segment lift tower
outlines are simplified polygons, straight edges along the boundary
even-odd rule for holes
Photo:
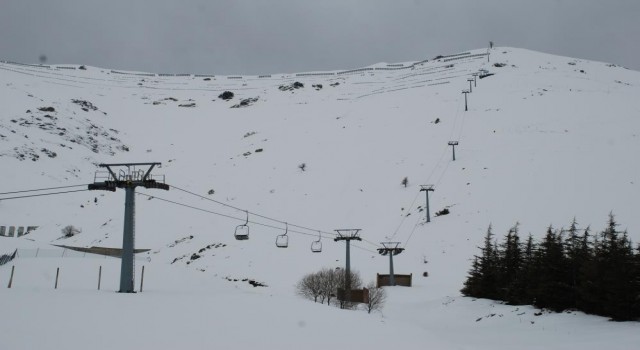
[[[378,249],[379,254],[384,256],[389,255],[390,261],[389,286],[395,286],[395,281],[393,263],[393,256],[402,253],[404,250],[404,248],[398,248],[400,242],[380,242],[384,247]]]
[[[462,92],[465,96],[465,111],[468,111],[467,94],[470,93],[470,90],[463,90]]]
[[[449,141],[448,144],[450,146],[452,146],[453,154],[453,161],[455,161],[456,160],[455,155],[455,146],[456,146],[460,143],[457,141]]]
[[[350,241],[353,240],[361,241],[362,240],[359,236],[359,231],[362,229],[336,229],[338,236],[333,241],[339,241],[344,240],[346,244],[346,251],[345,274],[345,301],[350,302],[351,300],[351,282],[350,259]]]
[[[426,221],[427,223],[430,222],[430,217],[429,198],[429,192],[435,191],[434,189],[434,185],[421,185],[421,187],[420,191],[425,191],[426,195]]]
[[[169,185],[164,183],[164,176],[152,176],[151,171],[157,165],[162,165],[158,162],[151,163],[133,163],[111,164],[99,164],[99,167],[106,168],[106,171],[97,171],[95,176],[94,183],[88,185],[88,190],[102,190],[115,192],[117,187],[125,189],[125,207],[124,218],[123,241],[121,261],[121,266],[120,287],[119,292],[124,293],[134,293],[134,274],[135,270],[134,261],[135,237],[135,188],[140,187],[169,190]],[[114,168],[120,168],[116,173]]]

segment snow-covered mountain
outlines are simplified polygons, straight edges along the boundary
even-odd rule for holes
[[[22,237],[0,237],[1,254],[19,248],[23,255],[0,268],[3,289],[15,264],[13,287],[0,293],[0,307],[14,325],[0,330],[0,344],[12,348],[109,348],[157,348],[206,345],[240,349],[252,347],[321,348],[338,344],[375,348],[401,345],[412,348],[630,348],[640,340],[635,323],[610,323],[604,318],[576,313],[534,315],[538,310],[461,297],[459,291],[489,223],[499,237],[518,221],[522,232],[540,237],[548,226],[567,227],[575,216],[583,228],[602,229],[611,211],[636,243],[640,240],[640,166],[635,157],[640,147],[640,109],[635,100],[640,94],[640,73],[613,65],[511,48],[495,48],[490,51],[477,50],[415,62],[377,64],[357,70],[252,76],[178,75],[117,71],[87,66],[41,66],[0,62],[0,162],[4,174],[0,193],[0,226],[39,226]],[[136,260],[138,275],[142,264],[147,268],[143,294],[117,295],[119,267],[118,259],[60,257],[52,245],[120,247],[122,243],[124,192],[83,191],[49,196],[9,199],[43,192],[8,193],[25,190],[60,187],[49,192],[81,190],[95,181],[99,163],[162,162],[153,172],[171,186],[171,190],[137,189],[136,248],[151,249]],[[334,229],[360,228],[362,240],[351,251],[351,265],[369,282],[379,273],[388,273],[388,259],[375,252],[381,241],[398,241],[406,250],[394,260],[396,273],[413,273],[413,288],[388,288],[389,298],[381,314],[370,315],[318,305],[295,296],[294,284],[307,272],[344,265],[344,242],[333,242]],[[234,229],[245,221],[249,211],[250,240],[234,240]],[[435,185],[429,199],[431,222],[425,223],[425,193],[418,190],[425,184]],[[82,234],[62,239],[61,229],[69,224],[82,229]],[[289,248],[277,248],[274,241],[288,229]],[[105,267],[101,292],[94,290],[99,266]],[[312,253],[309,245],[321,235],[322,253]],[[62,267],[60,287],[52,290],[57,267]],[[448,141],[457,141],[455,162]],[[235,95],[226,101],[220,95],[227,90]],[[255,287],[247,282],[256,281],[268,287]],[[447,207],[449,215],[434,215]]]

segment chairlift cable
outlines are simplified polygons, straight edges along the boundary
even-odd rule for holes
[[[63,194],[78,192],[89,191],[88,189],[83,189],[81,190],[77,190],[65,191],[48,193],[19,196],[0,198],[0,201],[6,200],[17,199],[34,197],[45,196]]]
[[[232,219],[240,221],[247,222],[245,218],[241,218],[209,210],[182,203],[159,197],[139,192],[136,192],[136,194],[145,196],[151,198],[181,206],[200,211]],[[262,226],[279,230],[283,229],[280,227],[271,225],[255,221],[248,220],[248,224],[254,224]],[[287,231],[308,236],[312,236],[314,237],[317,235],[304,232],[292,230]]]
[[[429,183],[431,179],[434,174],[439,167],[446,153],[447,153],[448,147],[445,147],[439,159],[425,182]],[[460,103],[456,103],[456,110],[454,120],[454,124],[451,131],[450,138],[455,134],[457,121],[460,113]],[[442,179],[447,171],[449,166],[452,162],[447,162],[444,169],[436,181],[436,185],[439,185]],[[458,140],[462,135],[462,131],[463,133],[466,118],[466,114],[464,114],[460,123],[460,126],[458,134]],[[391,237],[391,238],[395,237],[402,226],[408,215],[403,215],[403,218]],[[418,192],[414,198],[412,203],[407,212],[410,213],[418,198],[420,193]],[[417,223],[412,230],[406,242],[408,242],[411,237],[417,228]]]
[[[0,195],[15,194],[19,193],[34,192],[44,191],[51,190],[67,188],[80,187],[84,186],[85,187],[89,185],[87,184],[81,184],[83,185],[78,185],[62,186],[46,188],[34,189],[17,191],[5,192],[0,193]]]
[[[237,207],[215,200],[184,189],[178,187],[174,185],[169,185],[175,189],[187,193],[197,197],[203,199],[222,205],[239,211],[246,212],[254,216],[258,217],[279,223],[285,224],[285,221],[280,220],[269,217]],[[316,231],[318,230],[302,226],[289,223],[288,226],[296,227],[302,229],[312,231]],[[330,235],[336,236],[336,234],[331,232],[327,232],[323,231],[323,233]]]
[[[421,218],[419,217],[411,232],[408,237],[403,246],[403,248],[407,248],[406,247],[409,241],[412,237],[418,226],[420,222]]]
[[[245,218],[240,218],[229,215],[216,212],[182,203],[159,197],[139,192],[136,192],[136,194],[159,200],[165,202],[184,207],[199,211],[224,217],[240,221],[245,221]],[[275,226],[255,221],[248,220],[248,224],[254,224],[273,229],[282,230],[282,227]],[[288,232],[294,233],[307,236],[311,236],[316,237],[316,235],[304,232],[293,230],[288,229]],[[369,249],[359,246],[355,244],[350,245],[358,249],[373,253],[377,253]]]

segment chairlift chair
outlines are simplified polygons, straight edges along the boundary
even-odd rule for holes
[[[322,251],[321,233],[319,230],[319,237],[317,241],[313,241],[311,245],[311,251],[314,253],[318,253]]]
[[[288,225],[289,224],[285,223],[286,227],[285,229],[285,233],[282,235],[278,235],[276,238],[276,247],[281,248],[287,248],[288,246],[288,234],[287,236],[288,230]]]
[[[235,230],[234,237],[235,235],[236,240],[248,240],[249,238],[248,216],[248,211],[244,211],[246,212],[246,222],[243,224],[237,226]]]

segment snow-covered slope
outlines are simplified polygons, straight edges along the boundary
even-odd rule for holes
[[[600,348],[611,343],[597,332],[617,337],[614,347],[627,348],[640,339],[635,324],[612,324],[599,317],[566,314],[533,316],[535,310],[461,298],[458,291],[489,223],[500,236],[518,221],[522,232],[540,236],[550,224],[567,227],[574,215],[583,227],[603,228],[610,210],[637,243],[639,235],[640,167],[634,157],[640,148],[640,109],[634,101],[640,94],[640,73],[611,65],[511,48],[495,48],[487,59],[484,49],[427,61],[374,65],[360,70],[238,77],[148,74],[87,67],[40,67],[0,62],[0,161],[4,174],[1,192],[93,183],[98,163],[162,162],[155,174],[164,175],[171,191],[137,189],[136,247],[152,249],[135,264],[148,266],[144,293],[130,296],[108,294],[117,289],[118,260],[24,257],[37,250],[49,251],[50,244],[119,247],[122,239],[124,192],[84,192],[0,201],[0,226],[40,226],[22,238],[0,237],[4,252],[24,247],[23,257],[14,260],[17,276],[12,290],[3,289],[0,305],[11,314],[23,314],[18,326],[60,338],[62,343],[76,349],[99,334],[89,323],[105,329],[130,314],[145,337],[142,348],[170,344],[201,345],[213,343],[233,348],[266,345],[325,347],[339,342],[381,348],[400,343],[412,348],[476,348],[549,347],[552,341],[564,348]],[[335,243],[329,233],[341,228],[360,228],[363,240],[352,251],[351,264],[368,281],[388,271],[388,260],[374,251],[380,241],[399,241],[407,250],[395,258],[395,273],[413,273],[414,288],[392,288],[382,317],[319,307],[294,296],[294,285],[300,277],[319,268],[344,266],[344,243]],[[48,346],[40,339],[27,342],[28,335],[4,329],[0,344],[25,348]],[[92,317],[80,336],[48,327],[57,318],[80,324]],[[250,211],[250,240],[234,240],[234,228],[245,220],[245,213],[231,207]],[[49,291],[57,265],[77,284]],[[114,335],[99,341],[98,347],[138,344],[114,336],[127,323],[112,327]],[[423,183],[436,185],[430,196],[431,223],[425,224]],[[469,77],[483,70],[490,75],[475,82],[465,111],[462,90],[470,88]],[[110,265],[102,292],[94,291],[98,265]],[[82,234],[60,240],[62,226],[82,227]],[[283,234],[287,222],[290,247],[275,248],[275,236]],[[309,249],[321,229],[323,250],[319,255]],[[106,317],[94,320],[90,306],[99,303]],[[0,266],[2,283],[8,283],[10,267]],[[448,141],[459,140],[454,163]],[[236,94],[229,102],[217,97],[226,90]],[[319,339],[337,329],[341,339]],[[255,288],[242,279],[258,281],[269,287]],[[436,217],[434,213],[448,207],[450,214]],[[51,314],[50,318],[36,318],[39,313]],[[203,257],[191,261],[194,252]],[[498,338],[506,330],[510,338]],[[4,194],[1,198],[27,194]]]

